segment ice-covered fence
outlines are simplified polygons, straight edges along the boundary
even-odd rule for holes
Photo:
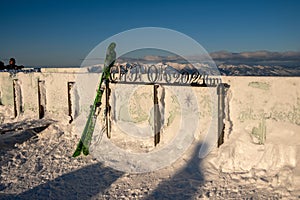
[[[85,91],[89,90],[92,94],[96,88],[100,73],[85,73],[78,69],[51,69],[44,69],[40,72],[28,73],[19,72],[14,74],[6,72],[0,73],[1,83],[0,89],[1,95],[1,103],[12,111],[10,117],[27,116],[37,118],[42,118],[47,117],[60,119],[67,119],[70,123],[81,113],[89,110],[89,107],[92,102],[85,103],[83,99],[89,99],[87,95],[78,94],[76,86],[76,81],[80,80],[81,86],[86,85]],[[198,86],[191,89],[191,84],[185,83],[189,80],[182,79],[183,83],[178,82],[171,83],[170,81],[163,83],[159,83],[160,88],[166,88],[167,93],[173,90],[168,90],[168,87],[185,87],[195,91],[194,93],[204,97],[204,106],[199,113],[199,119],[203,119],[205,115],[205,120],[211,121],[212,110],[211,105],[211,99],[220,100],[217,96],[216,86],[220,81],[213,80],[209,77],[205,76],[205,80],[200,80],[202,86],[205,81],[210,88],[215,91],[207,93],[206,88],[202,91]],[[192,94],[181,94],[181,102],[180,109],[185,107],[190,109],[190,113],[198,110],[198,104],[193,104]],[[130,83],[140,87],[144,85],[151,93],[154,92],[154,98],[156,93],[152,86],[145,86],[150,83],[123,81],[121,78],[118,85],[125,83],[124,88],[128,88]],[[158,125],[162,120],[157,118],[158,114],[162,114],[161,112],[164,108],[158,104],[152,101],[150,104],[154,107],[154,124]],[[219,131],[223,131],[223,118],[215,126],[222,126]],[[171,121],[164,120],[166,124],[162,124],[156,127],[166,126]],[[159,142],[160,135],[158,133],[155,144]],[[170,101],[166,100],[167,104],[163,106],[168,108]],[[176,115],[170,112],[169,117],[172,118]],[[138,113],[142,112],[143,107],[140,107]],[[193,78],[192,81],[196,81],[196,77]],[[153,132],[160,132],[160,129]],[[216,97],[211,97],[212,93]],[[113,106],[113,110],[118,109]],[[93,93],[92,95],[90,99],[93,99]],[[193,126],[197,127],[197,123]],[[116,85],[111,83],[111,86]],[[196,76],[200,78],[202,76]],[[181,92],[185,90],[184,88]]]
[[[1,104],[12,111],[10,116],[5,117],[16,117],[20,115],[29,116],[37,118],[42,118],[47,115],[60,116],[70,116],[70,119],[74,113],[71,102],[72,100],[72,83],[75,83],[76,76],[75,76],[77,69],[45,69],[40,73],[36,72],[30,73],[24,73],[20,72],[15,74],[4,72],[0,72],[0,94],[1,92],[0,100]]]
[[[253,169],[266,171],[275,176],[280,169],[288,170],[294,180],[300,182],[300,103],[300,77],[222,77],[222,82],[228,83],[230,87],[221,103],[225,105],[224,116],[225,127],[224,134],[224,143],[219,149],[217,153],[207,155],[213,157],[207,165],[203,162],[203,169],[210,169],[212,165],[223,172],[236,172],[252,174]],[[0,123],[4,117],[14,118],[15,116],[26,115],[37,119],[43,116],[60,119],[64,119],[68,122],[76,117],[83,109],[84,104],[75,105],[82,96],[77,96],[75,87],[78,75],[76,69],[51,69],[36,73],[18,73],[14,76],[6,72],[0,72]],[[194,134],[196,141],[203,142],[208,131],[212,112],[211,108],[212,99],[218,99],[216,88],[206,88],[192,87],[198,106],[197,114],[198,120],[197,128]],[[144,117],[144,111],[137,110],[141,107],[148,111],[147,103],[153,104],[149,94],[142,92],[147,91],[153,94],[153,85],[146,85],[136,89],[131,97],[135,101],[131,101],[132,105],[120,102],[110,103],[116,114],[112,113],[112,117],[123,120],[126,115],[125,110],[131,106],[132,123],[142,123],[146,121]],[[165,129],[160,139],[162,145],[166,144],[171,141],[175,130],[180,128],[178,121],[180,118],[176,115],[178,104],[173,96],[177,92],[170,87],[174,86],[166,86],[164,120]],[[112,142],[134,147],[139,145],[127,145],[137,141],[134,136],[126,138],[115,128],[112,134]],[[117,98],[127,98],[121,95],[117,97],[118,92],[126,89],[128,85],[111,84],[112,94]],[[92,79],[99,80],[99,74],[85,74],[87,83]],[[187,106],[191,105],[190,98],[187,96],[182,99]],[[148,99],[139,99],[137,95],[148,95]],[[120,128],[126,128],[126,124],[121,124]],[[149,144],[153,146],[153,140],[149,140]],[[215,135],[218,130],[216,121]],[[215,94],[215,98],[210,98],[211,94]],[[146,140],[144,147],[140,144],[143,148],[148,145]],[[210,94],[209,89],[215,90]],[[286,177],[285,170],[282,177]],[[98,86],[91,84],[94,88]],[[157,97],[160,98],[160,92]]]
[[[211,121],[212,112],[211,108],[212,99],[217,99],[225,108],[224,112],[218,112],[225,118],[216,122],[216,128],[221,123],[225,122],[225,140],[233,131],[247,132],[254,142],[262,144],[267,140],[271,130],[275,130],[273,124],[287,123],[294,127],[299,127],[300,121],[300,77],[222,77],[222,81],[229,84],[230,88],[224,98],[217,98],[223,96],[223,91],[217,91],[216,87],[210,89],[198,87],[191,87],[195,94],[197,101],[199,122],[195,137],[199,137],[207,132],[209,122]],[[65,119],[71,123],[82,110],[86,109],[79,99],[82,98],[76,91],[75,84],[76,86],[77,76],[86,76],[87,83],[92,79],[99,80],[99,74],[95,73],[80,74],[78,69],[45,69],[41,72],[12,74],[5,72],[0,72],[0,100],[1,106],[7,108],[11,112],[1,113],[2,116],[13,118],[20,115],[41,118],[48,115],[52,118]],[[189,95],[183,97],[187,107],[191,104]],[[149,91],[153,92],[153,86],[145,86]],[[170,110],[170,119],[175,116],[174,111]],[[224,127],[219,126],[216,131],[220,133]],[[173,86],[165,85],[165,90]],[[118,86],[118,84],[111,84],[114,93],[113,85]],[[206,90],[215,90],[211,93]],[[128,105],[118,104],[122,107]],[[143,113],[140,110],[136,113]],[[141,120],[135,119],[138,123]],[[167,97],[172,100],[172,96]],[[166,126],[168,121],[164,121]],[[122,87],[127,88],[126,84]],[[94,88],[98,87],[93,84]],[[212,93],[215,97],[211,97]],[[168,106],[172,106],[168,102]],[[166,99],[166,102],[171,101]]]

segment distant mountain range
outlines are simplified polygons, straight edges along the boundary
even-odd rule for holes
[[[276,65],[290,67],[300,66],[300,52],[291,51],[283,52],[258,51],[250,52],[233,53],[226,51],[218,51],[220,52],[215,52],[210,54],[211,58],[217,63],[217,65],[223,64],[242,65],[240,64],[253,65],[267,65],[274,66]]]
[[[232,76],[300,76],[300,52],[293,51],[281,52],[259,51],[235,53],[224,51],[220,51],[207,54],[183,57],[176,55],[167,56],[149,55],[142,57],[129,57],[123,56],[118,58],[116,62],[130,65],[134,63],[142,65],[145,64],[167,64],[170,70],[172,68],[180,72],[182,70],[192,73],[196,68],[201,72],[205,72],[209,74],[216,74],[216,68],[209,67],[210,63],[218,67],[218,71],[221,75]],[[102,69],[102,64],[95,64],[87,67],[87,71],[90,72],[100,73]]]
[[[233,76],[300,76],[300,52],[293,51],[281,52],[259,51],[248,52],[234,53],[226,51],[221,51],[217,52],[209,53],[209,57],[207,54],[192,56],[187,56],[188,61],[180,56],[176,55],[168,56],[153,56],[149,55],[142,58],[135,58],[123,57],[119,58],[119,62],[140,63],[168,63],[171,67],[178,68],[178,64],[181,65],[189,65],[189,62],[192,61],[194,65],[198,65],[196,69],[206,68],[205,71],[208,69],[206,65],[199,67],[199,63],[210,63],[212,59],[218,68],[222,75]]]
[[[219,72],[220,70],[221,75],[232,76],[300,76],[300,65],[298,66],[292,66],[288,67],[286,66],[282,66],[274,65],[276,66],[264,65],[250,65],[240,64],[236,65],[226,64],[222,64],[218,66]]]
[[[239,64],[235,65],[231,64],[223,64],[217,65],[217,68],[211,67],[207,64],[199,63],[192,63],[194,64],[186,63],[166,62],[154,63],[132,62],[116,63],[121,66],[122,71],[130,70],[138,66],[151,65],[153,64],[159,67],[156,69],[160,69],[159,66],[164,65],[166,66],[165,70],[170,72],[175,71],[182,73],[186,72],[192,75],[196,71],[200,72],[200,74],[216,75],[231,76],[300,76],[300,66],[285,66],[273,65],[275,66],[267,65],[253,65]],[[102,66],[92,66],[87,68],[87,71],[93,73],[102,73]],[[146,71],[142,71],[142,73],[146,73]]]
[[[249,52],[233,53],[226,51],[220,51],[209,54],[217,65],[222,75],[235,76],[300,76],[300,52],[289,51],[285,52],[281,52],[259,51]]]

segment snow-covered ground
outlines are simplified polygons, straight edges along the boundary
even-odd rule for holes
[[[1,146],[0,155],[0,199],[63,199],[245,199],[298,199],[300,194],[300,78],[268,77],[222,77],[222,81],[230,85],[225,98],[225,132],[224,143],[219,148],[213,147],[207,156],[199,158],[199,149],[208,145],[206,135],[208,128],[207,121],[212,112],[210,105],[214,96],[205,92],[205,88],[193,89],[197,101],[199,118],[193,142],[176,161],[158,170],[142,173],[130,173],[113,169],[109,163],[100,162],[91,155],[84,157],[72,158],[72,154],[81,135],[76,134],[76,120],[69,125],[67,82],[75,82],[74,74],[65,72],[65,74],[36,74],[18,75],[17,89],[13,90],[13,79],[8,74],[0,76],[1,103],[0,108],[0,142]],[[165,122],[160,145],[156,148],[162,149],[168,142],[172,141],[172,131],[177,132],[176,121],[176,116],[170,117],[176,111],[176,102],[170,93],[166,92],[165,102],[173,102],[172,106],[165,108],[165,117],[171,120]],[[136,152],[143,150],[151,151],[155,149],[148,140],[141,144],[134,143],[134,138],[127,138],[117,129],[113,129],[111,141],[120,147]],[[45,81],[46,97],[46,113],[44,119],[37,120],[37,83],[37,78]],[[14,118],[13,91],[17,94],[21,94],[22,98],[17,117]],[[147,122],[147,118],[143,120],[138,120],[143,113],[130,112],[137,125]],[[143,108],[147,108],[147,101],[142,101],[137,98],[133,105],[143,104]],[[135,91],[134,96],[141,95],[145,88]],[[119,120],[123,113],[119,113],[114,118]],[[118,89],[113,89],[113,93]],[[80,117],[80,113],[75,114]]]

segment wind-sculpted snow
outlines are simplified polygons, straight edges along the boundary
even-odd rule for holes
[[[205,198],[218,199],[244,199],[265,199],[269,198],[298,199],[300,194],[300,161],[299,156],[300,126],[300,83],[298,77],[234,77],[230,76],[222,77],[222,82],[230,85],[225,95],[225,115],[224,144],[217,148],[216,141],[205,157],[199,159],[199,148],[207,149],[208,144],[205,138],[214,109],[211,105],[217,95],[215,87],[191,87],[196,98],[183,91],[181,100],[166,85],[159,94],[159,105],[164,118],[163,125],[164,130],[159,147],[154,147],[152,134],[144,136],[150,136],[144,141],[137,140],[136,132],[122,133],[113,123],[111,139],[103,138],[103,142],[110,142],[121,148],[137,152],[147,153],[168,144],[174,137],[174,133],[179,129],[181,117],[189,121],[188,126],[197,125],[191,146],[172,164],[148,173],[135,174],[120,172],[92,158],[92,156],[76,158],[71,157],[79,137],[74,130],[74,123],[85,109],[82,100],[79,92],[71,98],[76,104],[78,115],[74,115],[74,121],[69,125],[68,102],[68,82],[75,82],[75,73],[69,72],[63,73],[49,73],[45,72],[28,74],[18,73],[13,78],[7,73],[0,73],[0,118],[2,134],[0,139],[7,147],[0,150],[0,199],[25,198],[56,199],[62,196],[101,199],[126,199],[170,197],[201,199]],[[127,115],[131,116],[129,125],[139,126],[147,123],[151,124],[152,108],[152,85],[143,86],[131,91],[132,95],[127,97],[120,94],[128,87],[124,84],[117,90],[112,87],[112,106],[119,109],[113,110],[112,119],[128,120]],[[37,78],[45,82],[46,99],[45,120],[39,121],[37,115],[38,107]],[[23,107],[22,111],[14,118],[13,80],[18,79]],[[98,73],[76,75],[85,76],[87,89],[94,87],[91,80],[100,78]],[[199,106],[193,115],[179,109],[181,104],[186,105],[186,110],[191,111],[194,106]],[[187,116],[199,116],[197,120],[189,120]],[[117,163],[118,159],[110,157],[110,161]],[[126,128],[126,124],[120,124],[119,129]],[[128,103],[117,101],[121,99],[127,99]],[[213,91],[212,99],[208,90]],[[92,145],[97,145],[97,137]]]

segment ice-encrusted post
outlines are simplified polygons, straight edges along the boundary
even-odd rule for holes
[[[109,86],[109,80],[106,80],[105,83],[105,94],[106,102],[105,115],[106,119],[105,120],[106,124],[105,127],[106,125],[106,130],[107,138],[111,138],[111,116],[110,118],[111,111],[110,100],[111,90]]]
[[[223,83],[219,83],[217,87],[218,103],[218,147],[220,147],[224,142],[224,132],[225,126],[224,122],[225,114],[224,112],[225,108],[225,87]]]
[[[159,85],[154,85],[154,116],[153,114],[154,120],[154,145],[156,146],[160,141],[160,130],[161,118],[159,109],[158,98],[158,91]]]
[[[46,96],[45,81],[38,79],[38,89],[37,87],[38,91],[38,105],[39,115],[39,119],[42,119],[43,118],[45,114],[46,104]]]
[[[19,84],[18,79],[14,79],[13,82],[13,90],[14,106],[14,117],[16,117],[23,112],[22,101],[21,88]]]
[[[2,103],[2,94],[0,90],[0,105],[4,105]]]
[[[73,106],[74,102],[71,101],[73,100],[72,96],[74,88],[74,86],[75,82],[69,82],[67,83],[68,91],[68,114],[70,118],[69,123],[73,123],[71,122],[73,121],[75,116],[74,115],[75,113],[73,109],[75,107]]]

